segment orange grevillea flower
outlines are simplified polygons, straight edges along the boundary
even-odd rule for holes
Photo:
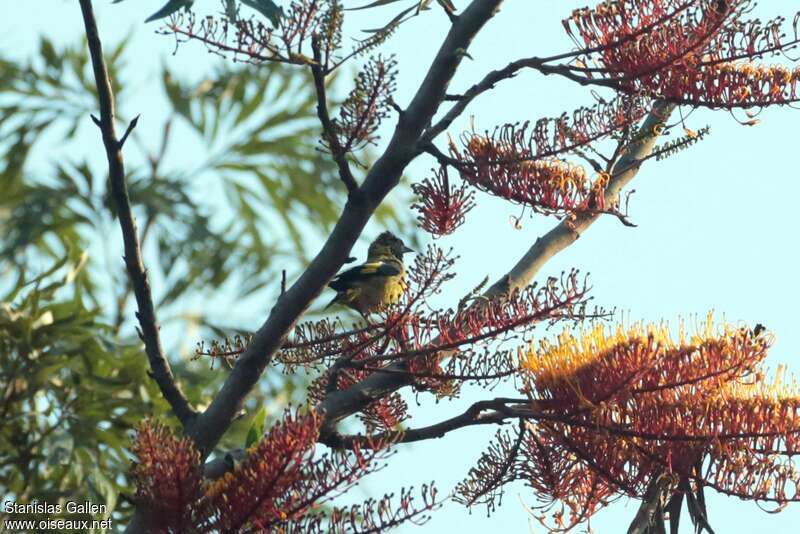
[[[555,342],[543,341],[529,351],[521,364],[529,376],[523,389],[532,399],[530,421],[518,434],[517,441],[506,439],[501,458],[514,451],[511,473],[527,481],[544,501],[559,502],[570,510],[569,519],[558,516],[564,529],[584,520],[616,494],[642,497],[653,478],[668,474],[689,488],[711,487],[723,493],[747,499],[783,503],[799,500],[800,474],[791,459],[800,452],[800,394],[779,375],[774,381],[767,381],[762,366],[772,339],[763,333],[726,325],[715,326],[710,318],[690,336],[682,326],[675,337],[665,325],[636,325],[611,329],[598,326],[576,335],[565,331]],[[480,477],[464,486],[469,495],[481,495]],[[490,457],[485,466],[496,465]]]
[[[543,339],[536,350],[531,350],[523,366],[529,370],[532,377],[531,387],[541,398],[558,399],[566,403],[599,403],[622,398],[627,395],[650,393],[664,395],[681,391],[708,393],[731,381],[742,379],[753,373],[766,355],[768,340],[763,336],[754,336],[748,331],[723,324],[715,334],[710,317],[704,328],[689,336],[682,325],[675,341],[666,324],[645,326],[641,324],[625,327],[621,326],[611,331],[600,325],[577,336],[565,330],[554,343]]]
[[[537,160],[528,150],[506,140],[473,135],[466,143],[463,154],[451,145],[451,151],[461,162],[459,170],[463,179],[478,189],[531,208],[535,211],[547,214],[571,212],[589,209],[602,209],[603,199],[582,167],[554,158]]]
[[[275,424],[237,469],[216,481],[207,491],[208,504],[216,511],[213,518],[214,527],[224,531],[237,531],[247,525],[253,525],[259,528],[267,528],[302,515],[308,505],[295,507],[291,489],[306,476],[303,470],[310,462],[319,433],[321,419],[313,412],[307,415],[294,415],[287,413],[284,419]]]

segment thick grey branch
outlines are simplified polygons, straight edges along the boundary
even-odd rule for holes
[[[386,150],[370,170],[361,187],[350,195],[340,218],[322,249],[303,274],[278,300],[265,323],[259,328],[245,352],[241,355],[222,388],[205,412],[197,417],[189,429],[189,434],[206,454],[210,451],[230,425],[244,398],[256,383],[265,367],[299,317],[343,264],[356,240],[374,211],[390,190],[396,186],[404,169],[416,155],[416,146],[422,133],[443,100],[451,80],[473,38],[496,11],[503,0],[474,0],[450,29],[417,93],[403,115]]]
[[[91,0],[80,0],[81,7],[98,95],[100,110],[100,119],[93,118],[101,131],[108,162],[111,194],[117,210],[123,237],[125,254],[124,259],[138,307],[137,316],[141,330],[139,334],[144,344],[151,368],[151,374],[181,423],[186,427],[196,414],[176,383],[160,342],[159,329],[148,278],[143,263],[136,224],[132,214],[126,181],[122,152],[122,145],[135,125],[135,119],[127,129],[122,139],[118,140],[114,124],[115,114],[114,98],[103,55]]]
[[[596,212],[579,214],[573,221],[563,221],[546,234],[538,239],[534,244],[509,272],[506,278],[489,289],[489,294],[493,295],[498,292],[528,285],[535,275],[547,261],[577,240],[602,214]],[[669,103],[656,102],[640,128],[635,142],[628,147],[610,171],[611,179],[604,193],[606,204],[610,204],[616,201],[621,191],[638,173],[641,161],[647,158],[653,150],[662,128],[675,106]]]
[[[386,150],[370,170],[361,186],[350,193],[342,215],[321,250],[296,282],[281,295],[264,324],[255,333],[250,344],[242,354],[220,390],[206,410],[195,418],[186,430],[206,456],[210,452],[230,425],[241,406],[243,400],[255,385],[272,356],[282,345],[286,336],[300,316],[348,258],[349,252],[377,207],[389,192],[398,184],[403,171],[413,158],[418,155],[417,144],[425,127],[429,124],[445,97],[450,82],[474,37],[502,4],[502,0],[474,0],[451,27],[422,83],[407,109],[403,112]],[[132,532],[141,531],[146,523],[146,511],[139,509],[127,529]]]

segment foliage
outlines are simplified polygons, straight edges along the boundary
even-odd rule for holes
[[[339,0],[295,0],[278,14],[272,2],[254,2],[268,20],[241,17],[234,1],[222,2],[223,12],[198,19],[184,0],[172,0],[153,17],[169,17],[160,31],[182,44],[193,40],[246,66],[220,68],[195,86],[164,71],[163,84],[170,106],[161,145],[154,150],[133,136],[149,164],[135,164],[129,173],[131,198],[144,214],[142,240],[154,246],[165,288],[158,297],[159,311],[173,309],[194,292],[237,284],[245,295],[262,289],[275,299],[268,320],[256,332],[214,330],[228,339],[198,345],[197,356],[225,361],[231,371],[215,382],[176,365],[178,380],[188,377],[187,402],[202,408],[183,421],[182,436],[151,420],[140,426],[133,444],[136,521],[166,531],[376,532],[423,519],[437,506],[436,491],[423,486],[422,504],[413,504],[410,490],[342,508],[337,500],[405,443],[442,437],[464,426],[515,423],[516,431],[501,432],[455,491],[459,503],[496,508],[506,484],[523,479],[544,508],[536,515],[551,531],[572,530],[619,496],[643,500],[630,533],[664,532],[667,513],[674,533],[684,499],[697,528],[709,530],[703,488],[750,500],[786,505],[799,499],[800,471],[795,466],[800,430],[800,394],[777,378],[771,384],[762,368],[772,337],[762,328],[706,327],[674,340],[664,326],[590,327],[577,334],[575,324],[608,317],[604,309],[592,308],[587,279],[574,270],[533,283],[540,266],[605,213],[631,225],[621,208],[624,188],[646,161],[670,156],[702,139],[707,130],[655,147],[675,106],[735,109],[797,103],[800,70],[759,61],[797,47],[799,19],[750,20],[750,0],[618,0],[574,11],[563,23],[574,49],[551,57],[522,58],[491,72],[459,96],[446,91],[472,40],[502,0],[472,0],[462,13],[446,0],[438,1],[452,26],[412,103],[404,110],[394,100],[395,64],[379,55],[361,62],[350,94],[333,114],[326,91],[340,66],[380,46],[405,21],[433,3],[417,0],[371,37],[344,48],[345,9]],[[29,350],[31,340],[40,340],[42,355],[69,355],[59,368],[71,369],[73,355],[93,351],[108,364],[111,353],[134,354],[139,347],[118,334],[125,325],[127,290],[117,297],[116,318],[83,308],[84,295],[98,305],[106,297],[89,268],[68,270],[64,283],[20,291],[33,261],[74,256],[110,219],[104,214],[105,190],[90,163],[60,164],[56,180],[29,180],[23,161],[35,138],[51,128],[28,102],[45,101],[39,78],[67,94],[59,69],[69,68],[75,94],[85,94],[84,61],[42,45],[47,67],[13,65],[6,92],[19,101],[4,109],[0,126],[10,131],[4,174],[12,200],[6,212],[25,214],[27,198],[38,199],[38,230],[11,232],[14,247],[3,247],[8,270],[20,278],[5,306],[6,344],[15,357],[6,364],[11,402],[30,390],[13,363],[45,360]],[[393,213],[378,209],[412,160],[426,154],[440,166],[433,178],[415,184],[419,226],[437,236],[455,232],[472,206],[475,189],[561,221],[527,251],[513,269],[484,291],[485,281],[451,306],[434,307],[432,297],[448,292],[457,259],[449,252],[430,246],[406,269],[404,298],[354,326],[336,318],[300,322],[303,313],[340,267],[373,213],[384,223]],[[444,151],[434,143],[476,98],[526,68],[614,92],[614,97],[557,117],[465,132]],[[428,393],[438,402],[454,399],[468,382],[490,390],[503,381],[517,396],[481,399],[459,415],[417,428],[400,390]],[[298,394],[302,406],[271,420],[253,408],[273,400],[258,379],[265,370],[314,377]],[[174,120],[195,133],[209,155],[196,171],[166,171],[162,165]],[[324,247],[292,285],[272,283],[275,256],[304,256],[307,239],[328,234]],[[24,413],[69,414],[71,393],[59,393],[68,379],[78,388],[86,377],[67,373],[50,385],[57,393],[13,408]],[[397,111],[396,129],[382,156],[361,175],[353,152],[375,143],[381,125],[393,118]],[[209,175],[230,195],[226,205],[188,186]],[[128,409],[163,417],[163,405],[147,406],[141,388]],[[559,323],[570,326],[555,341],[543,340],[540,327]],[[141,336],[149,349],[158,341],[156,319],[136,314],[155,336]],[[111,159],[124,148],[106,128],[103,140]],[[33,436],[51,433],[52,418],[33,419]],[[246,436],[239,411],[250,391],[251,418]],[[97,351],[95,337],[108,331],[115,350]],[[22,452],[19,471],[39,444],[12,443]],[[103,72],[92,28],[87,24],[96,72]],[[94,330],[74,337],[52,330],[63,325]],[[130,269],[136,291],[149,291],[142,274]],[[108,60],[111,76],[121,76],[116,50]],[[247,446],[207,460],[215,447]],[[109,364],[102,368],[113,380],[120,366]],[[111,95],[99,93],[107,118]],[[122,215],[128,199],[114,195]],[[402,1],[369,2],[364,9]],[[356,415],[361,427],[342,423]],[[62,302],[77,306],[64,316]]]
[[[274,27],[278,25],[283,14],[282,9],[271,0],[224,0],[224,6],[226,13],[235,18],[238,15],[239,3],[255,10],[270,21]],[[144,22],[150,22],[165,18],[173,14],[182,9],[186,10],[190,10],[194,4],[194,0],[169,0],[161,8],[147,18]],[[121,2],[124,0],[114,0],[113,4]]]
[[[3,459],[0,472],[7,493],[25,501],[35,499],[55,503],[67,498],[106,503],[112,511],[126,485],[113,474],[126,472],[128,464],[126,431],[148,414],[164,412],[165,406],[153,382],[148,379],[139,346],[129,342],[120,342],[97,308],[87,306],[78,290],[81,265],[61,262],[34,279],[21,279],[0,300],[0,410],[4,422],[0,437]],[[63,296],[68,289],[74,291],[74,297]]]
[[[153,148],[135,135],[131,137],[142,157],[130,169],[130,195],[144,214],[140,222],[145,238],[156,243],[158,259],[149,269],[159,266],[167,287],[157,300],[161,306],[169,305],[190,291],[218,289],[233,278],[240,295],[250,295],[274,279],[275,258],[305,256],[307,244],[315,232],[327,232],[335,221],[342,202],[335,191],[340,187],[334,166],[315,149],[318,127],[313,124],[315,97],[302,73],[272,64],[258,70],[221,66],[196,83],[178,80],[166,69],[161,80],[171,109],[164,120],[163,137]],[[77,46],[58,51],[44,38],[40,50],[41,60],[22,64],[3,59],[3,103],[0,110],[4,167],[0,182],[4,212],[0,222],[3,231],[2,254],[19,274],[37,254],[56,261],[70,250],[83,250],[90,241],[89,236],[108,233],[114,222],[109,217],[104,178],[82,152],[77,161],[53,161],[53,172],[33,174],[24,168],[34,144],[52,129],[55,140],[45,136],[41,149],[46,155],[48,143],[73,140],[93,107],[94,88],[88,77],[86,53]],[[208,156],[200,159],[193,170],[172,170],[166,158],[182,125],[189,127]],[[108,54],[110,76],[119,81],[124,62],[125,40]],[[391,206],[384,207],[378,219],[384,224],[401,222]],[[101,288],[90,285],[85,288],[97,303]],[[226,199],[203,192],[223,190]],[[123,83],[116,82],[115,89],[124,98]],[[262,204],[274,206],[274,210],[257,209]],[[89,283],[88,273],[82,273],[82,281]],[[315,221],[304,226],[297,221]]]
[[[127,472],[127,431],[146,416],[163,416],[167,408],[147,374],[147,361],[131,326],[131,297],[120,257],[121,243],[110,201],[97,132],[87,117],[96,109],[96,91],[84,43],[59,49],[43,36],[37,56],[27,61],[0,58],[0,255],[2,323],[0,327],[3,427],[0,436],[2,478],[10,495],[45,500],[84,499],[129,511],[132,490],[124,477],[111,476]],[[161,82],[164,97],[163,135],[152,142],[134,132],[129,141],[129,186],[145,244],[145,261],[159,282],[158,309],[178,335],[166,339],[171,353],[178,354],[187,330],[217,332],[227,316],[189,307],[199,296],[218,291],[250,298],[278,291],[276,264],[287,270],[301,267],[311,240],[329,230],[342,206],[334,167],[317,148],[318,129],[313,122],[315,98],[306,76],[274,64],[255,71],[221,65],[198,81],[180,80],[165,66]],[[218,388],[222,377],[204,364],[183,359],[174,362],[190,401],[201,404]],[[247,407],[268,403],[270,413],[297,394],[299,379],[272,372]],[[124,101],[131,83],[126,75],[127,39],[105,54],[116,97]],[[225,441],[240,446],[252,418],[245,417]],[[382,223],[402,223],[389,204],[381,212]],[[199,154],[190,170],[174,164],[189,152]],[[147,113],[143,121],[157,120],[157,113]]]

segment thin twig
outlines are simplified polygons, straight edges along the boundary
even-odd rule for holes
[[[368,437],[360,435],[341,435],[331,432],[320,436],[320,442],[335,448],[367,447],[371,444],[388,442],[399,443],[407,443],[443,437],[451,431],[470,426],[493,424],[499,424],[512,417],[509,405],[518,404],[530,404],[530,399],[497,398],[490,400],[480,401],[473,404],[462,414],[429,426],[407,430],[389,431]]]
[[[91,0],[80,0],[81,7],[99,100],[100,118],[91,117],[101,130],[109,167],[111,195],[115,203],[123,237],[125,254],[124,259],[138,307],[137,317],[140,325],[140,333],[150,364],[152,376],[181,423],[185,426],[197,415],[177,384],[163,350],[159,336],[159,329],[147,274],[143,264],[136,226],[131,210],[121,149],[122,144],[136,124],[136,118],[132,121],[121,141],[117,139],[114,122],[115,106],[111,85],[104,59]]]
[[[128,137],[136,126],[137,126],[140,115],[138,115],[131,120],[122,137],[118,143],[118,148],[120,151],[123,147]]]
[[[346,157],[346,152],[340,144],[336,134],[335,128],[329,114],[327,102],[325,83],[325,72],[321,64],[322,59],[318,41],[313,38],[312,45],[315,62],[311,67],[317,98],[317,113],[323,129],[323,136],[339,169],[339,175],[349,193],[353,193],[358,189],[358,185],[353,175]]]

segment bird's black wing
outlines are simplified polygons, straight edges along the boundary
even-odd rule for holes
[[[375,276],[395,276],[401,273],[400,267],[387,262],[380,261],[376,262],[371,262],[360,265],[339,273],[327,286],[337,291],[343,291],[352,287],[360,281]]]

